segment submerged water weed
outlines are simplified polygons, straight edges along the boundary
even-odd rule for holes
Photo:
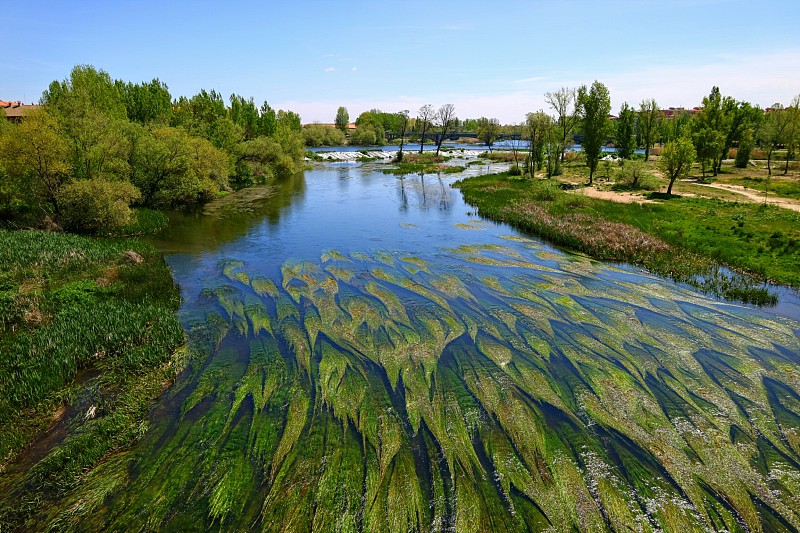
[[[524,242],[512,250],[494,246],[465,248],[423,263],[404,253],[325,254],[319,261],[287,262],[275,287],[263,282],[224,286],[209,303],[208,317],[227,316],[235,326],[217,349],[207,344],[208,359],[171,394],[179,417],[159,423],[130,463],[132,475],[103,511],[84,518],[75,527],[142,528],[240,527],[362,531],[452,529],[463,531],[619,528],[675,530],[800,527],[800,439],[792,429],[800,418],[798,358],[800,339],[792,324],[737,307],[712,302],[659,282],[581,259],[545,254]],[[505,261],[483,262],[479,258],[504,257]]]

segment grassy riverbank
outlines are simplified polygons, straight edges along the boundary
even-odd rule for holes
[[[757,282],[765,279],[796,287],[800,286],[800,214],[775,207],[749,203],[728,202],[719,199],[680,197],[661,198],[651,203],[619,203],[565,192],[558,181],[545,179],[519,180],[504,174],[468,178],[457,183],[467,202],[477,207],[481,215],[507,222],[569,248],[602,260],[629,262],[724,298],[763,304],[774,303],[774,298]],[[753,275],[727,274],[721,266]]]
[[[146,432],[148,407],[170,381],[180,366],[184,333],[175,315],[180,297],[166,264],[157,250],[134,239],[91,239],[63,233],[0,230],[0,530],[31,529],[29,518],[43,510],[81,484],[88,472],[115,452],[129,446]]]

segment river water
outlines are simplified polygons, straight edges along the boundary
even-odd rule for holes
[[[781,314],[717,301],[639,270],[565,253],[503,225],[479,219],[450,183],[464,176],[385,175],[374,165],[320,165],[293,178],[234,195],[194,213],[173,214],[171,227],[153,242],[166,252],[184,300],[180,313],[196,355],[153,414],[148,434],[125,459],[105,510],[91,515],[86,526],[125,529],[310,531],[520,531],[623,528],[650,530],[797,528],[800,522],[800,324]],[[473,165],[465,175],[493,169]]]

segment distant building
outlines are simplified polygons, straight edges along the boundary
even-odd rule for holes
[[[0,108],[4,109],[7,120],[14,122],[20,122],[27,112],[34,109],[37,109],[41,106],[34,104],[24,104],[20,101],[8,101],[0,100]]]
[[[680,115],[686,113],[690,115],[693,115],[701,111],[701,107],[695,107],[688,109],[681,107],[668,107],[670,108],[660,110],[662,118],[673,118],[677,115]]]

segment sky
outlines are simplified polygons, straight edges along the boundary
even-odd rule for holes
[[[655,98],[661,107],[695,107],[715,84],[726,95],[766,107],[776,102],[786,104],[800,92],[800,0],[506,0],[502,2],[463,0],[340,1],[328,0],[239,2],[125,1],[0,1],[5,20],[0,36],[0,99],[36,102],[52,81],[66,79],[74,65],[88,64],[108,72],[112,79],[137,82],[158,78],[167,84],[173,97],[214,89],[226,96],[234,93],[299,113],[304,123],[332,123],[339,105],[347,107],[351,120],[373,107],[389,113],[408,109],[413,117],[421,105],[453,103],[459,118],[496,117],[503,123],[523,122],[526,113],[547,108],[545,93],[599,81],[609,88],[614,112],[626,101],[637,106],[642,99]]]

